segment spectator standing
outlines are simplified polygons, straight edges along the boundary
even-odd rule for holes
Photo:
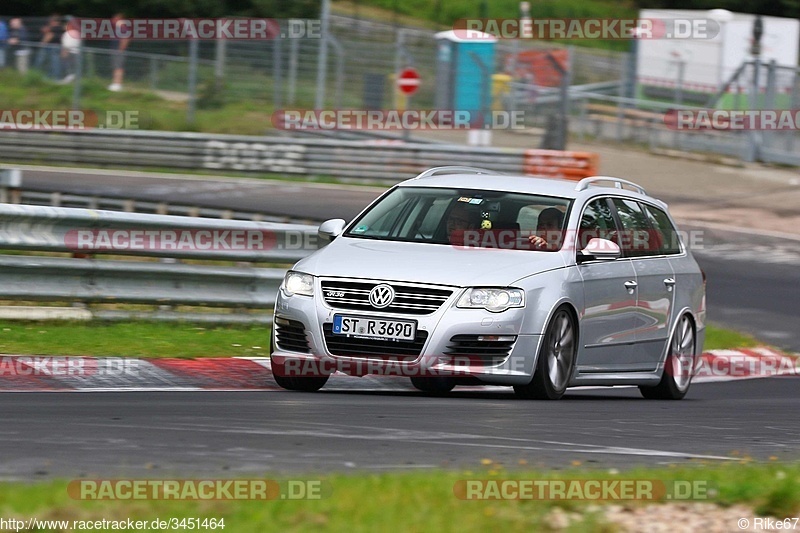
[[[8,33],[8,48],[10,57],[15,57],[16,53],[19,51],[27,49],[25,44],[28,39],[28,34],[21,18],[15,17],[17,18],[10,19]]]
[[[5,67],[6,63],[7,46],[8,34],[8,27],[4,20],[0,19],[0,68]]]
[[[42,35],[39,49],[36,56],[34,67],[44,71],[44,65],[47,60],[48,66],[48,76],[54,79],[60,79],[60,54],[59,52],[63,30],[61,18],[58,14],[52,14],[48,20],[47,24],[42,27],[40,31]]]
[[[70,29],[70,25],[71,17],[67,17],[63,27],[63,32],[61,36],[61,57],[65,70],[66,75],[61,83],[70,83],[75,79],[78,54],[80,53],[81,41],[79,32],[74,28]]]
[[[124,75],[124,70],[125,52],[127,48],[129,40],[128,38],[114,39],[111,44],[112,48],[112,66],[113,74],[112,83],[108,86],[108,90],[116,92],[121,91]],[[112,24],[118,34],[120,27],[123,23],[125,16],[121,13],[117,13],[112,19]]]

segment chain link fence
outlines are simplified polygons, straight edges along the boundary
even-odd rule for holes
[[[541,139],[539,147],[564,148],[567,137],[641,143],[650,147],[709,152],[756,160],[798,165],[796,154],[797,128],[785,131],[675,131],[665,118],[671,110],[744,109],[793,110],[800,104],[800,69],[753,62],[742,64],[722,86],[690,82],[702,73],[718,66],[678,57],[649,61],[646,74],[637,72],[635,53],[567,46],[556,43],[530,40],[500,40],[496,45],[488,83],[490,109],[522,112],[525,126]],[[242,101],[262,110],[332,108],[357,109],[435,109],[437,100],[437,70],[441,69],[436,32],[334,15],[330,17],[326,67],[322,78],[318,69],[323,41],[318,34],[269,40],[171,41],[132,41],[124,56],[124,90],[155,91],[167,101],[187,102],[187,119],[190,124],[195,110]],[[36,69],[56,82],[75,84],[73,107],[80,108],[81,87],[92,80],[104,86],[111,83],[115,51],[107,41],[86,41],[79,54],[64,54],[59,45],[33,42],[47,19],[25,19],[29,37],[27,58],[7,58],[19,68]],[[410,99],[396,91],[395,74],[406,67],[415,67],[423,83]],[[280,33],[290,35],[289,20],[280,21]]]

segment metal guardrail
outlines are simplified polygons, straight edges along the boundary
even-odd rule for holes
[[[273,137],[264,137],[145,131],[111,130],[55,131],[13,131],[3,131],[0,137],[0,158],[7,160],[143,167],[284,174],[399,181],[431,167],[457,163],[472,166],[481,166],[508,173],[524,173],[524,150],[437,144],[408,144],[390,141],[358,141]]]
[[[286,216],[276,216],[253,212],[239,211],[228,209],[176,204],[169,202],[157,202],[137,199],[133,198],[90,196],[57,192],[45,192],[26,190],[19,190],[17,196],[12,198],[9,203],[44,206],[95,209],[115,211],[196,217],[253,221],[260,221],[295,224],[308,224],[310,219],[296,219]],[[0,202],[4,201],[2,197],[5,191],[0,181]]]
[[[0,204],[0,250],[16,250],[79,253],[98,253],[191,259],[288,263],[297,261],[309,253],[309,246],[315,243],[316,230],[314,226],[164,215],[22,205]]]
[[[275,302],[278,288],[285,274],[284,269],[245,267],[219,267],[203,265],[49,257],[0,255],[1,281],[0,298],[39,301],[66,301],[92,303],[121,303],[243,308],[271,308]]]
[[[82,209],[0,204],[0,252],[0,279],[0,300],[90,303],[147,304],[157,306],[181,306],[223,308],[239,311],[228,314],[209,312],[182,312],[161,308],[153,313],[118,309],[102,309],[91,313],[96,317],[109,320],[146,317],[162,320],[184,319],[199,322],[269,322],[269,315],[240,310],[267,310],[273,307],[286,268],[262,268],[252,263],[264,262],[286,264],[306,256],[316,248],[316,228],[312,226],[90,210]],[[181,259],[246,262],[235,266],[181,263]],[[18,255],[13,252],[71,252],[73,257],[46,255]],[[161,258],[161,261],[119,260],[116,255]]]

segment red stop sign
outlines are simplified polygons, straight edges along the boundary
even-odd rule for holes
[[[419,74],[414,68],[405,68],[399,75],[397,81],[397,85],[402,92],[407,95],[411,95],[416,92],[421,82]]]

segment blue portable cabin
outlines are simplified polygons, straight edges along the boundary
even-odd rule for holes
[[[435,36],[437,43],[437,64],[435,106],[440,109],[481,112],[489,112],[491,107],[492,76],[495,68],[495,51],[497,39],[492,35],[476,31],[468,32],[476,37],[468,39],[464,36],[466,30],[438,32]]]

